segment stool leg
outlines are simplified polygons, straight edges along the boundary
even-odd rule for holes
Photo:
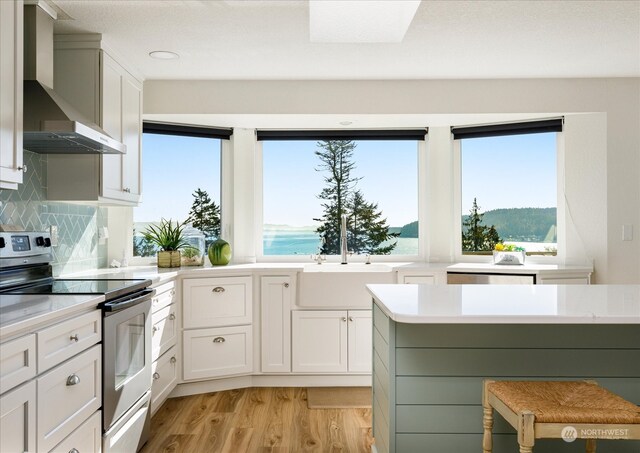
[[[494,381],[488,380],[483,381],[483,429],[484,427],[483,436],[483,453],[492,453],[493,447],[492,439],[493,417],[493,409],[488,401],[488,392],[487,387],[489,383]]]
[[[493,416],[493,408],[483,408],[483,425],[484,429],[483,442],[483,453],[492,453],[492,449],[493,445],[492,440]]]
[[[587,439],[586,444],[586,453],[596,453],[596,439]]]
[[[535,433],[534,429],[535,417],[534,413],[528,411],[524,411],[519,413],[517,433],[518,435],[518,441],[520,448],[520,453],[532,453],[535,440]]]

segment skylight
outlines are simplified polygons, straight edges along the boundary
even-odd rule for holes
[[[309,0],[310,41],[321,43],[398,43],[402,41],[420,4],[420,0]]]

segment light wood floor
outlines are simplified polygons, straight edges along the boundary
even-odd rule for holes
[[[371,424],[371,409],[307,409],[306,388],[250,388],[168,399],[151,420],[151,439],[140,453],[179,452],[199,453],[290,452],[344,452],[349,453],[370,452],[370,447],[373,442]]]

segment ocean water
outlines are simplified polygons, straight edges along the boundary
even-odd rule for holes
[[[265,230],[263,233],[263,239],[264,255],[311,255],[317,253],[320,243],[319,236],[312,230]],[[396,238],[389,242],[397,241],[397,247],[393,250],[392,255],[418,255],[418,238]]]

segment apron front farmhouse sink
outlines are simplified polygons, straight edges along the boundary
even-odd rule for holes
[[[372,264],[356,263],[343,265],[338,263],[326,263],[321,265],[315,264],[307,264],[299,275],[297,305],[306,308],[329,309],[371,308],[372,304],[371,297],[364,285],[375,283],[395,283],[395,273],[392,266],[381,263]]]

